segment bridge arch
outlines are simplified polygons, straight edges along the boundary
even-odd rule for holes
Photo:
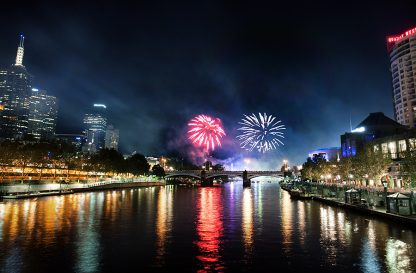
[[[204,178],[207,179],[212,179],[218,177],[226,176],[231,177],[238,177],[243,178],[243,171],[210,171],[206,172]],[[268,177],[281,178],[283,177],[283,173],[279,171],[247,171],[247,179],[251,179],[259,177]],[[197,170],[189,170],[187,171],[174,171],[169,173],[164,177],[167,179],[177,177],[190,177],[198,179],[201,179],[201,171]]]
[[[283,179],[283,175],[279,174],[263,175],[265,174],[258,174],[254,175],[248,175],[248,179],[252,179],[262,177],[266,177],[281,178]]]
[[[173,174],[169,174],[165,176],[165,179],[173,178],[178,177],[191,177],[199,179],[201,179],[201,176],[196,174],[190,173],[177,173]]]
[[[227,174],[220,174],[216,173],[218,174],[208,174],[206,177],[207,179],[219,177],[223,176],[234,177],[238,177],[242,178],[243,177],[243,173]]]

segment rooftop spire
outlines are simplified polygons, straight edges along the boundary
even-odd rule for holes
[[[20,40],[18,48],[16,57],[16,61],[15,65],[22,66],[23,66],[24,47],[24,36],[22,35],[20,35]]]

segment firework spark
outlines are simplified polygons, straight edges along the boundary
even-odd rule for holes
[[[280,145],[284,145],[281,139],[285,139],[284,138],[283,130],[286,130],[285,125],[281,124],[281,120],[277,120],[275,116],[259,113],[257,117],[253,112],[251,115],[244,115],[244,117],[239,124],[244,126],[237,129],[242,133],[236,137],[241,141],[240,144],[241,148],[243,148],[249,151],[256,149],[260,152],[264,153],[271,150],[277,149]]]
[[[204,146],[207,151],[214,150],[216,146],[221,146],[221,138],[226,135],[224,130],[222,127],[222,123],[220,119],[211,117],[206,115],[198,115],[188,122],[188,126],[189,130],[188,131],[188,137],[194,145],[199,146]]]

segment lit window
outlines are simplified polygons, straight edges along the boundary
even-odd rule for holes
[[[409,141],[409,146],[410,146],[409,150],[414,151],[412,150],[416,150],[416,138],[411,138],[407,141]]]
[[[381,145],[382,149],[382,153],[385,154],[389,153],[388,152],[388,144],[386,143],[382,143]]]
[[[397,158],[397,153],[396,155],[397,151],[396,142],[390,142],[388,145],[390,155],[391,153],[391,158],[393,159]]]
[[[399,147],[399,152],[403,152],[406,151],[406,141],[404,140],[399,140],[398,145],[399,145],[398,149]]]

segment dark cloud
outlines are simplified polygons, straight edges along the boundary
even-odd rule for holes
[[[139,151],[146,154],[173,153],[177,148],[189,154],[192,150],[185,136],[187,121],[197,114],[206,113],[221,118],[228,132],[223,147],[214,153],[220,160],[251,155],[240,150],[234,139],[239,119],[246,113],[265,112],[277,115],[287,126],[285,146],[275,153],[266,156],[277,161],[285,157],[298,165],[304,160],[308,151],[321,147],[339,145],[339,135],[349,129],[350,119],[355,125],[370,112],[381,111],[392,117],[392,109],[389,64],[385,44],[385,37],[415,26],[414,1],[345,2],[344,6],[334,2],[320,3],[313,2],[282,4],[277,1],[268,3],[260,1],[245,2],[205,1],[188,3],[119,1],[115,2],[72,2],[68,5],[36,2],[32,4],[8,3],[0,12],[2,20],[0,54],[1,65],[6,66],[13,62],[18,34],[23,33],[27,36],[25,62],[29,71],[35,75],[35,85],[44,88],[59,98],[60,111],[58,128],[60,132],[76,132],[82,129],[82,116],[94,102],[106,103],[110,112],[109,118],[120,130],[123,152]]]

